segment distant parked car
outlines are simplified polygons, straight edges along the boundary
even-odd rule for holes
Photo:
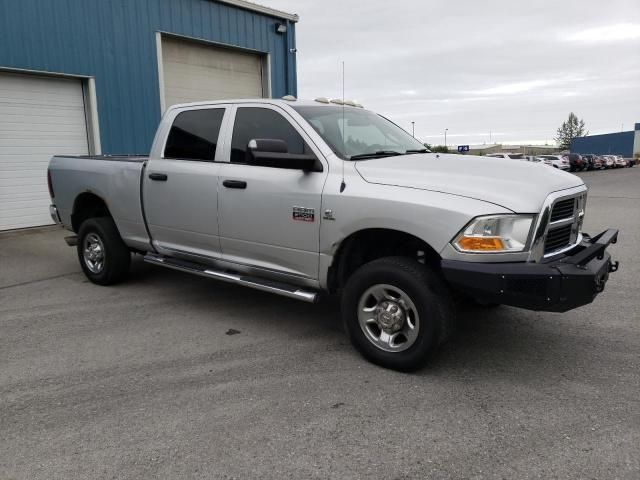
[[[540,158],[546,159],[551,161],[553,167],[563,170],[570,170],[570,165],[569,160],[565,158],[561,155],[539,155]]]
[[[567,156],[570,164],[570,171],[578,171],[585,170],[587,166],[586,162],[585,162],[580,154],[572,153]]]
[[[526,156],[526,160],[533,163],[539,163],[543,164],[547,166],[553,166],[551,160],[537,156]]]
[[[602,161],[599,156],[592,154],[584,154],[586,155],[582,155],[583,161],[585,161],[587,170],[593,170],[600,169],[602,166]]]
[[[607,169],[616,168],[616,164],[614,156],[610,155],[603,155],[602,157],[604,164],[604,168]]]
[[[627,167],[627,163],[625,159],[621,156],[617,155],[615,156],[614,156],[617,169],[618,168],[623,168]]]
[[[526,161],[527,160],[523,154],[513,153],[492,153],[485,156],[495,158],[513,159]]]

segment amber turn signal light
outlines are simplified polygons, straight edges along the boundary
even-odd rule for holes
[[[500,238],[492,237],[482,237],[464,236],[456,242],[460,249],[467,251],[500,251],[505,249],[503,242]]]

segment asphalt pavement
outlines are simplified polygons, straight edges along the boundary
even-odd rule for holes
[[[609,249],[622,265],[595,303],[564,314],[530,312],[508,307],[489,309],[464,307],[460,330],[428,367],[412,375],[389,371],[367,363],[352,348],[343,334],[336,301],[311,305],[134,261],[130,281],[114,287],[99,287],[88,282],[82,274],[73,249],[63,243],[64,231],[54,228],[0,234],[0,479],[203,478],[243,479],[322,478],[413,479],[483,478],[492,479],[560,478],[640,479],[640,167],[629,170],[580,173],[590,188],[584,231],[596,233],[608,227],[620,227],[620,241]]]

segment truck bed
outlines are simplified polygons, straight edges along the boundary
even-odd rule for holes
[[[66,158],[88,160],[118,161],[123,162],[132,162],[141,163],[146,161],[149,157],[146,155],[56,155],[55,158]]]
[[[141,196],[141,176],[148,157],[140,155],[62,155],[52,157],[49,167],[57,208],[63,224],[68,230],[73,228],[72,216],[76,199],[83,195],[94,195],[104,202],[114,220],[125,243],[132,248],[146,250],[149,246],[149,237],[145,227]]]

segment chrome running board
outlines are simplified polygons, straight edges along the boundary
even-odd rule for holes
[[[303,290],[295,286],[280,282],[273,281],[265,279],[217,270],[210,267],[193,262],[151,254],[144,255],[144,261],[151,264],[158,265],[177,270],[240,285],[275,294],[304,301],[310,303],[315,303],[318,298],[318,293],[313,291]]]

